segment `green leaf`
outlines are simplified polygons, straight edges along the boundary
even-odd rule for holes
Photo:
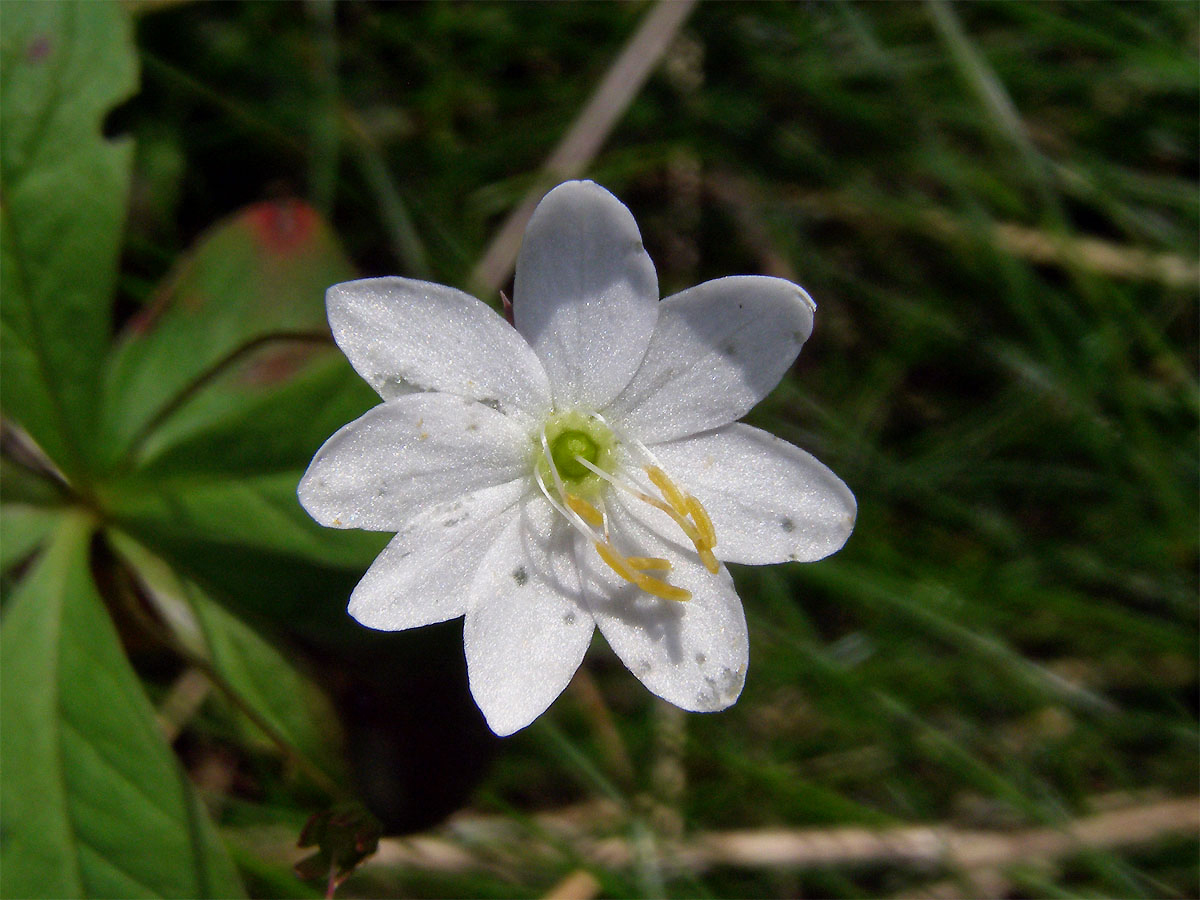
[[[214,668],[254,712],[297,752],[337,783],[346,784],[346,778],[337,744],[340,727],[328,698],[275,648],[239,619],[228,612],[192,585],[188,585],[188,593],[206,638]]]
[[[0,890],[5,896],[168,897],[242,896],[243,892],[234,868],[182,770],[156,729],[153,711],[126,657],[88,570],[92,523],[81,517],[66,517],[31,574],[11,600],[0,634],[4,690],[0,698],[0,736],[3,845],[0,849]]]
[[[20,504],[0,503],[0,573],[7,573],[11,567],[23,561],[33,554],[58,523],[61,513],[58,509]]]
[[[282,740],[288,748],[334,783],[346,783],[338,745],[339,723],[328,698],[277,649],[248,625],[218,605],[195,584],[177,575],[166,563],[120,532],[109,532],[115,549],[133,568],[163,620],[169,623],[182,643],[210,663],[213,672],[223,680],[223,687],[231,692],[275,733],[267,736],[257,724],[248,724],[248,736],[260,742],[267,738]]]
[[[103,504],[122,528],[137,536],[148,532],[163,539],[234,545],[253,552],[286,554],[321,564],[358,569],[373,559],[388,536],[368,532],[327,529],[317,524],[301,507],[295,494],[301,471],[293,470],[235,479],[217,473],[154,479],[135,477],[106,485]]]
[[[129,324],[111,361],[106,382],[103,442],[114,458],[122,454],[140,457],[151,439],[160,447],[183,434],[193,433],[239,404],[271,392],[308,362],[317,344],[329,344],[323,298],[327,286],[353,277],[353,270],[326,222],[309,206],[296,200],[255,204],[213,228],[178,266],[157,300]]]
[[[345,614],[345,604],[354,585],[391,536],[387,534],[322,528],[299,506],[295,490],[301,472],[295,470],[259,476],[236,478],[204,474],[154,479],[138,477],[106,485],[102,502],[120,528],[239,613],[261,615],[309,638],[338,640],[361,629]]]
[[[219,414],[215,413],[203,429],[172,442],[169,426],[146,445],[146,456],[141,475],[167,476],[179,473],[262,475],[286,469],[298,472],[304,468],[327,437],[380,401],[378,395],[352,370],[341,353],[331,353],[328,359],[316,363],[270,394],[250,399],[237,406],[227,405]],[[162,453],[154,453],[164,443]]]
[[[100,133],[103,116],[136,89],[136,63],[129,21],[118,3],[6,2],[0,52],[0,178],[0,295],[0,377],[6,414],[19,422],[67,475],[78,476],[86,471],[102,362],[110,336],[110,309],[126,206],[132,157],[132,142],[105,140]]]

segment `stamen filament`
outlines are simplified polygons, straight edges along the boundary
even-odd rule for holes
[[[556,488],[560,496],[565,494],[564,484],[555,464],[544,427],[541,432],[540,439],[544,457],[554,480]]]
[[[576,528],[594,542],[601,541],[600,537],[578,514],[564,506],[556,499],[548,489],[541,474],[535,467],[534,474],[535,480],[544,496],[557,512]]]
[[[680,602],[691,600],[692,593],[647,572],[665,573],[673,570],[672,562],[666,558],[637,556],[625,557],[615,547],[610,537],[608,517],[602,499],[595,505],[581,496],[569,491],[556,463],[547,434],[544,428],[540,435],[541,451],[556,490],[551,490],[538,464],[534,469],[536,483],[553,508],[581,533],[591,540],[602,560],[621,578],[655,597]],[[665,499],[660,499],[647,493],[634,483],[612,474],[581,455],[574,456],[576,463],[615,487],[668,515],[692,542],[702,563],[712,574],[719,572],[719,563],[712,552],[716,539],[711,520],[698,500],[676,486],[647,448],[637,441],[637,448],[654,464],[645,466],[644,472]],[[603,530],[603,538],[596,530]]]
[[[647,475],[662,489],[659,481],[668,486],[681,503],[682,511],[613,476],[581,457],[575,457],[581,464],[616,487],[669,515],[693,544],[702,562],[711,573],[716,574],[719,570],[719,564],[711,551],[717,541],[710,517],[698,500],[680,491],[660,467],[646,467]],[[695,523],[686,516],[690,515],[696,519]],[[657,476],[651,473],[651,469],[656,469]],[[668,490],[664,489],[664,494],[669,494]]]
[[[634,497],[662,511],[670,516],[682,527],[686,527],[684,518],[666,503],[613,476],[581,457],[575,457],[579,462],[598,476]]]

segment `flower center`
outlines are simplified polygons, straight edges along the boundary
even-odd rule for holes
[[[578,430],[564,430],[550,445],[552,463],[565,481],[580,482],[592,474],[581,460],[595,464],[600,454],[600,449],[597,443],[588,433]]]
[[[567,521],[592,542],[600,558],[621,578],[662,599],[685,601],[691,599],[691,593],[647,572],[669,572],[673,566],[668,559],[622,554],[615,544],[604,502],[605,488],[610,485],[667,514],[688,537],[705,567],[715,575],[720,566],[713,552],[717,542],[712,522],[702,504],[672,481],[647,448],[636,440],[627,441],[629,450],[645,458],[640,470],[652,487],[646,488],[615,473],[616,437],[600,415],[556,414],[543,428],[539,437],[540,453],[534,464],[534,478],[545,497]]]
[[[605,483],[595,472],[595,467],[607,471],[615,468],[615,449],[617,441],[612,431],[600,417],[573,411],[559,412],[553,414],[545,423],[540,434],[535,438],[534,459],[533,463],[537,478],[559,494],[567,491],[589,498],[595,497],[603,488]]]

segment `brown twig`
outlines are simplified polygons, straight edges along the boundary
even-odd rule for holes
[[[926,868],[945,867],[968,872],[985,872],[1024,862],[1051,861],[1083,849],[1114,849],[1144,843],[1170,834],[1193,834],[1200,830],[1200,796],[1152,802],[1094,814],[1063,825],[1002,832],[958,829],[947,825],[923,825],[881,829],[854,827],[822,829],[737,830],[700,833],[670,848],[663,861],[668,872],[697,873],[721,866],[755,869],[789,869],[870,864]],[[507,845],[529,848],[529,831],[502,817],[462,817],[452,821],[444,835],[382,839],[379,853],[367,866],[401,866],[420,870],[450,872],[487,869],[490,863],[454,836],[456,832],[470,832],[472,846],[497,850]],[[593,838],[577,818],[546,814],[534,818],[538,826],[574,848],[580,858],[601,867],[626,868],[636,863],[636,850],[627,838]],[[593,823],[611,827],[610,816],[597,811]]]

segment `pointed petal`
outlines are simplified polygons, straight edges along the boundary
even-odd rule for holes
[[[788,369],[812,330],[815,305],[803,289],[785,280],[762,276],[734,276],[706,282],[661,301],[658,323],[640,368],[607,413],[646,443],[668,440],[727,424],[743,416],[771,390]]]
[[[768,433],[741,423],[654,447],[654,452],[669,475],[702,502],[714,523],[718,543],[714,552],[721,560],[747,564],[766,564],[790,560],[806,562],[818,560],[840,549],[853,529],[857,509],[854,495],[834,473],[808,453]]]
[[[519,410],[534,417],[544,414],[550,403],[549,383],[543,367],[524,339],[503,318],[476,298],[451,287],[399,277],[384,277],[348,282],[330,287],[326,296],[328,316],[335,339],[357,372],[386,400],[416,390],[446,392],[488,403],[504,411]]]
[[[716,576],[706,571],[694,553],[652,532],[618,500],[609,504],[611,529],[627,554],[665,557],[674,564],[667,576],[668,583],[691,591],[692,599],[681,602],[656,598],[620,579],[582,538],[577,549],[587,602],[598,627],[614,651],[651,692],[684,709],[704,712],[722,710],[735,702],[743,687],[748,663],[748,635],[743,609],[728,571],[722,566]],[[655,526],[667,528],[670,522],[663,516]]]
[[[593,619],[579,601],[578,571],[574,561],[570,532],[556,517],[540,495],[523,504],[522,512],[509,523],[480,562],[478,574],[470,589],[464,629],[464,640],[471,692],[493,731],[502,737],[525,727],[540,715],[566,687],[583,659],[594,629]]]
[[[658,303],[657,277],[631,213],[611,193],[590,181],[573,181],[557,186],[542,199],[528,224],[516,268],[514,288],[515,327],[527,338],[547,369],[557,404],[601,408],[618,395],[638,368],[655,325]]]
[[[531,445],[528,435],[508,417],[483,404],[448,394],[416,393],[380,404],[335,433],[318,451],[300,483],[298,493],[301,504],[321,525],[397,532],[430,505],[445,502],[484,487],[504,483],[529,473]]]
[[[483,489],[440,504],[425,512],[396,535],[370,567],[351,595],[347,612],[366,627],[390,632],[452,619],[466,612],[467,589],[479,569],[479,564],[505,527],[517,518],[517,503],[528,487],[528,479],[520,479]]]

